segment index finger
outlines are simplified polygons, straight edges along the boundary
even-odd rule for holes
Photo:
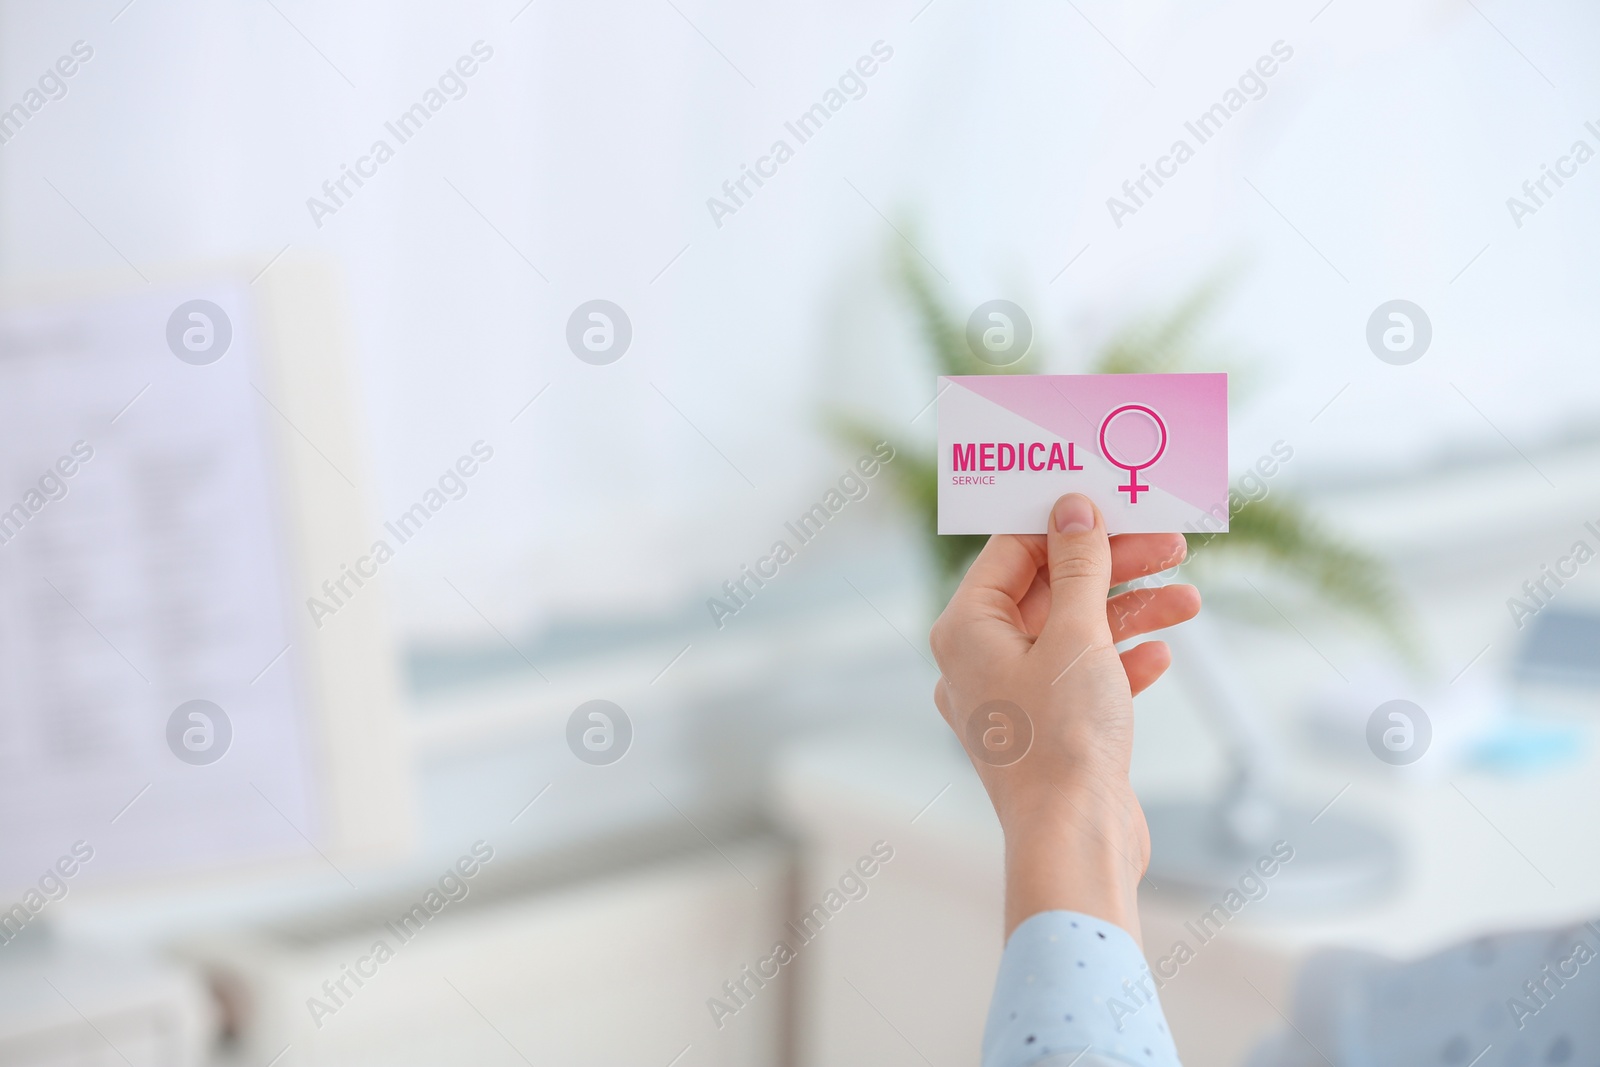
[[[1039,570],[1047,561],[1046,539],[1044,535],[1023,535],[997,534],[992,536],[969,567],[952,598],[952,602],[980,597],[987,593],[999,593],[1015,603],[1020,603],[1031,587]]]

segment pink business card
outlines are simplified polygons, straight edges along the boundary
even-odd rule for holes
[[[1226,531],[1229,516],[1227,474],[1227,378],[1223,373],[1193,374],[991,375],[940,377],[938,400],[938,533],[944,534],[1044,533],[1052,502],[1067,492],[1085,493],[1101,508],[1110,533]]]

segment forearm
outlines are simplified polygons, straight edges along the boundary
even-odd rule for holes
[[[1137,888],[1148,859],[1148,839],[1143,817],[1131,790],[1125,784],[1099,789],[1080,786],[1059,790],[1027,810],[1010,814],[1006,822],[1006,891],[1005,930],[1007,937],[1023,920],[1042,911],[1067,910],[1095,916],[1122,928],[1142,944],[1137,908]]]
[[[991,1067],[1179,1067],[1179,1059],[1139,947],[1123,928],[1082,912],[1050,909],[1030,916],[1009,936],[984,1032],[982,1064]]]
[[[1081,1067],[1178,1067],[1178,1058],[1141,951],[1136,892],[1148,858],[1148,837],[1142,812],[1123,774],[1078,781],[1001,817],[1006,830],[1006,946],[985,1031],[983,1063],[988,1067],[1076,1063]]]

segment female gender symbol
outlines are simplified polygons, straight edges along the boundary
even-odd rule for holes
[[[1136,503],[1139,492],[1149,490],[1150,486],[1140,483],[1137,476],[1139,471],[1152,465],[1160,458],[1166,448],[1168,437],[1166,428],[1162,419],[1153,409],[1142,405],[1130,404],[1115,409],[1104,419],[1099,431],[1100,452],[1109,463],[1129,472],[1129,484],[1116,487],[1121,491],[1128,492],[1129,503]],[[1107,431],[1111,424],[1118,416],[1130,412],[1138,412],[1149,418],[1159,432],[1159,444],[1149,458],[1137,463],[1126,462],[1114,456],[1107,443]]]

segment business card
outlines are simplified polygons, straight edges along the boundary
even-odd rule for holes
[[[1227,446],[1227,375],[1220,373],[1082,375],[988,375],[940,377],[938,384],[938,533],[943,534],[1045,533],[1051,504],[1066,492],[1088,495],[1101,509],[1110,533],[1226,531],[1228,523]]]

